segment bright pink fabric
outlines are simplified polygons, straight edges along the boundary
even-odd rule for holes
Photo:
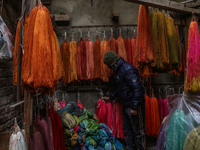
[[[115,137],[118,138],[124,139],[123,124],[123,120],[121,112],[122,107],[121,103],[117,102],[114,102],[113,105],[114,115],[115,113],[114,117],[115,115],[115,123],[116,133]]]
[[[106,111],[107,107],[106,109],[106,103],[102,102],[102,101],[100,98],[97,103],[96,115],[99,120],[100,123],[104,123],[107,124],[107,109]]]
[[[198,79],[200,72],[200,63],[199,65],[200,59],[200,51],[199,38],[198,23],[192,21],[189,28],[188,43],[188,49],[187,68],[187,75],[185,87],[186,91],[187,91],[192,87],[190,87],[192,83],[193,78],[197,80],[195,81],[198,81]]]
[[[116,136],[116,129],[115,118],[113,106],[111,102],[107,102],[109,103],[106,103],[107,113],[107,125],[111,130],[114,136]]]
[[[79,97],[77,104],[80,108],[83,108],[84,106],[81,102]]]
[[[163,120],[169,113],[169,109],[168,100],[167,97],[164,101],[164,117]]]
[[[62,109],[63,108],[67,105],[67,102],[63,100],[61,101],[59,101],[59,103]]]
[[[100,123],[104,123],[105,124],[110,128],[112,132],[114,137],[124,139],[124,134],[122,125],[123,119],[122,121],[122,116],[121,112],[122,106],[119,102],[110,102],[106,103],[99,99],[97,103],[96,114],[97,118],[98,118]]]
[[[162,124],[162,120],[164,119],[164,100],[160,98],[156,99],[158,100],[159,109],[160,117],[160,121]]]

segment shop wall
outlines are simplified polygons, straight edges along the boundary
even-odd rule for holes
[[[22,126],[23,116],[23,105],[15,108],[10,108],[10,105],[16,103],[16,96],[17,98],[16,91],[16,86],[13,86],[13,64],[12,60],[0,60],[0,133],[2,132],[9,131],[13,128],[14,122],[14,120],[15,116],[18,122],[20,126],[21,124]]]
[[[10,108],[10,105],[16,103],[16,96],[17,98],[16,91],[16,86],[13,86],[13,60],[11,59],[7,60],[0,60],[0,133],[7,131],[9,131],[13,128],[14,122],[14,120],[15,116],[18,122],[20,126],[21,124],[22,126],[23,116],[23,106],[21,106],[14,108]],[[10,0],[8,1],[3,1],[3,7],[1,15],[4,21],[5,22],[14,38],[15,36],[16,28],[21,9],[21,0]]]
[[[93,0],[93,4],[91,4],[91,0],[52,0],[50,6],[48,6],[49,10],[51,14],[68,14],[71,18],[68,26],[75,26],[98,25],[106,25],[127,24],[137,24],[137,20],[138,12],[139,5],[131,3],[125,2],[122,0]],[[84,106],[91,112],[95,112],[96,104],[97,101],[100,97],[99,91],[95,89],[100,87],[98,85],[102,87],[106,87],[105,84],[94,83],[96,82],[90,83],[84,83],[79,90],[80,95],[80,99]],[[73,84],[66,88],[61,85],[62,89],[56,92],[56,96],[60,99],[62,99],[62,95],[64,95],[66,101],[77,101],[78,97],[78,90],[76,87],[77,84],[73,85]],[[98,34],[100,40],[103,40],[104,36],[103,33],[105,29],[106,39],[110,39],[111,28],[82,28],[83,37],[86,41],[88,29],[90,32],[90,39],[94,42],[96,38],[96,31],[102,32]],[[70,29],[66,28],[62,28],[55,28],[56,33],[58,37],[60,46],[64,40],[64,32],[67,32],[67,41],[70,42],[72,38],[72,32],[76,33],[74,39],[77,43],[80,38],[80,33],[78,28]],[[119,19],[118,23],[112,20],[112,11],[119,12]],[[128,27],[129,31],[129,35],[130,39],[133,35],[133,32],[136,27]],[[128,35],[126,33],[127,27],[122,27],[122,35],[124,38]],[[114,33],[114,37],[117,38],[119,33],[117,29],[113,27]],[[86,89],[84,85],[92,88]]]
[[[137,4],[126,2],[122,0],[92,0],[93,4],[91,4],[91,0],[52,0],[50,6],[48,6],[51,14],[68,14],[71,18],[68,26],[75,26],[98,25],[105,25],[128,24],[137,24],[138,18],[138,11],[139,5]],[[152,77],[152,86],[157,96],[159,95],[159,87],[163,91],[162,96],[165,97],[166,95],[164,90],[169,83],[170,86],[175,88],[175,92],[179,92],[179,88],[183,83],[184,76],[174,76],[170,74],[163,73],[156,77]],[[95,112],[96,103],[100,96],[99,91],[95,90],[99,84],[92,83],[88,82],[86,86],[91,85],[91,90],[84,90],[85,84],[79,88],[80,98],[82,102],[86,107],[89,111]],[[68,101],[77,101],[78,97],[78,88],[75,86],[78,84],[68,85],[68,88],[63,88],[63,86],[59,86],[56,96],[61,100],[63,96]],[[72,32],[76,33],[74,39],[77,43],[80,38],[80,33],[78,28],[71,29],[63,27],[62,28],[58,27],[60,28],[55,28],[56,33],[58,37],[60,46],[64,40],[64,32],[67,32],[67,40],[69,43],[72,39]],[[104,29],[106,33],[106,39],[110,39],[110,34],[111,28],[82,28],[83,37],[85,41],[87,37],[87,32],[90,31],[90,39],[94,42],[96,38],[96,31],[101,32],[98,35],[100,40],[103,40],[104,34],[103,36]],[[123,38],[125,39],[127,35],[127,28],[129,31],[128,35],[130,39],[134,35],[134,31],[138,27],[121,27],[122,33]],[[119,12],[119,19],[118,23],[112,20],[112,11]],[[114,37],[117,38],[119,34],[119,30],[113,28],[114,32]],[[185,34],[180,34],[181,39]],[[147,91],[150,86],[146,85]],[[107,87],[104,83],[102,87]]]

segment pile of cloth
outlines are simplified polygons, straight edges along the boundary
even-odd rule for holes
[[[112,133],[112,132],[107,125],[103,124],[99,124],[99,120],[95,117],[95,115],[88,111],[83,107],[81,108],[74,102],[69,102],[67,106],[62,109],[58,111],[59,115],[60,115],[63,126],[64,133],[65,139],[65,145],[67,149],[86,149],[91,150],[95,149],[102,150],[122,150],[123,146],[119,141],[115,139]]]

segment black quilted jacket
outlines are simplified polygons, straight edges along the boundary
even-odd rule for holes
[[[142,83],[141,83],[138,71],[135,67],[127,62],[122,58],[121,57],[113,67],[112,69],[114,70],[116,75],[115,77],[117,85],[116,89],[114,91],[110,92],[109,98],[112,100],[116,98],[119,97],[123,107],[130,108],[136,110],[137,110],[140,104],[145,102],[144,95],[144,89]]]

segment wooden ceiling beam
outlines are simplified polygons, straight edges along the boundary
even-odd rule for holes
[[[197,9],[185,7],[185,5],[180,3],[167,0],[123,0],[126,1],[134,3],[141,4],[153,7],[167,10],[172,11],[180,12],[185,13],[192,13],[200,15],[200,9]]]
[[[186,7],[193,8],[200,7],[200,2],[191,2],[193,3],[189,3],[185,5]]]

